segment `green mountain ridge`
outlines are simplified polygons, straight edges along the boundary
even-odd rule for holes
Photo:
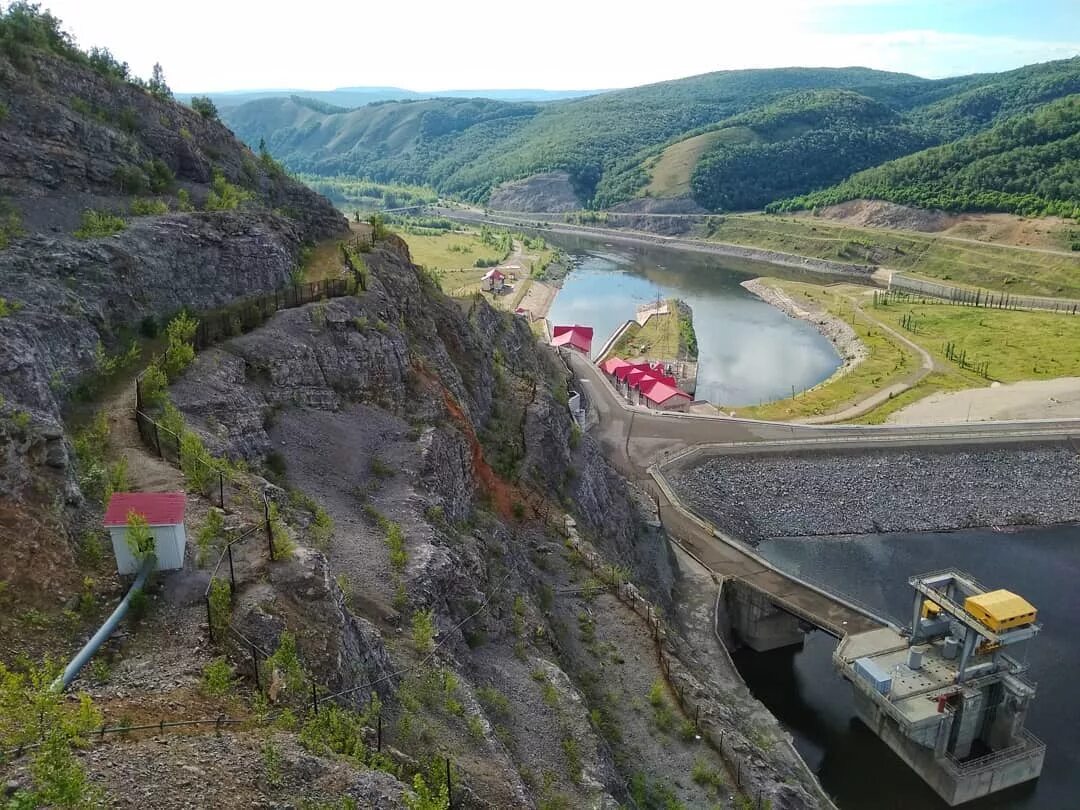
[[[250,145],[262,141],[291,170],[317,176],[354,176],[381,182],[421,185],[474,202],[484,202],[499,184],[550,171],[566,171],[583,207],[607,207],[641,196],[689,195],[708,211],[754,209],[828,188],[865,169],[979,133],[1012,116],[1028,113],[1080,89],[1080,57],[1005,72],[934,80],[861,68],[791,68],[718,72],[592,96],[544,103],[452,98],[377,102],[354,110],[336,109],[296,97],[258,100],[222,111],[225,121]],[[676,183],[654,183],[653,170],[669,147],[684,162]],[[707,133],[720,133],[693,142],[690,149],[680,144]]]
[[[1032,112],[1011,117],[983,132],[912,154],[856,174],[834,187],[769,205],[769,210],[785,211],[829,205],[859,198],[880,199],[919,207],[949,210],[1007,211],[1024,215],[1056,215],[1080,218],[1080,93],[1043,105]]]

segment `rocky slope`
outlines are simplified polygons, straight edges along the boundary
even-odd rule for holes
[[[28,545],[10,549],[0,562],[0,579],[32,589],[41,584],[25,574],[28,555],[51,562],[59,578],[69,552],[55,537],[65,529],[51,518],[82,502],[70,465],[70,445],[63,430],[61,412],[82,384],[100,379],[106,358],[123,354],[136,331],[152,329],[184,307],[198,312],[284,285],[296,269],[304,245],[345,230],[346,223],[330,204],[239,143],[222,124],[122,80],[106,77],[69,58],[29,48],[16,61],[0,52],[0,202],[17,223],[0,254],[0,297],[5,303],[0,329],[0,495],[4,498],[3,527]],[[75,235],[86,209],[121,216],[127,223],[114,235],[80,238]],[[231,210],[204,211],[216,172],[244,199]],[[171,212],[133,218],[132,203],[151,196]]]

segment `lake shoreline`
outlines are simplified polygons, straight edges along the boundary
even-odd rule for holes
[[[761,277],[741,282],[740,286],[757,297],[791,317],[809,323],[824,337],[828,340],[842,360],[841,365],[826,379],[805,391],[812,391],[828,385],[848,374],[869,357],[870,351],[859,338],[852,326],[840,318],[825,310],[810,311],[801,307],[780,290],[767,284]]]

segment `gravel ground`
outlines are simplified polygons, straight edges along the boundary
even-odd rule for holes
[[[670,476],[674,488],[693,506],[724,530],[751,543],[772,537],[914,531],[940,531],[971,527],[1065,523],[1080,520],[1080,464],[1075,453],[1060,447],[1005,448],[987,446],[970,448],[877,450],[854,453],[746,456],[721,456]]]

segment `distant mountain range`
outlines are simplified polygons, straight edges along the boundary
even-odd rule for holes
[[[514,194],[499,193],[498,202],[538,207],[557,198],[561,207],[653,206],[657,200],[680,200],[713,211],[798,207],[863,194],[960,210],[1012,210],[1024,213],[1068,213],[1080,206],[1077,104],[1056,102],[1080,92],[1080,57],[1007,71],[935,80],[856,67],[836,69],[798,68],[726,71],[580,97],[544,101],[475,97],[376,99],[350,110],[313,94],[267,97],[221,107],[224,121],[250,145],[264,139],[272,154],[296,172],[423,185],[476,202],[487,202],[494,191],[513,181]],[[908,161],[830,192],[807,197],[897,158]],[[561,192],[548,196],[530,191],[531,177],[546,191],[563,182]],[[384,87],[332,92],[381,93]],[[931,148],[926,158],[906,159]]]
[[[490,89],[420,92],[394,87],[343,87],[325,91],[290,89],[245,90],[203,93],[177,93],[176,97],[187,104],[192,96],[209,96],[219,108],[234,107],[248,102],[270,98],[286,98],[292,96],[309,99],[345,109],[350,109],[381,101],[430,99],[435,98],[485,98],[512,102],[516,101],[541,102],[576,98],[606,92],[601,90]]]

